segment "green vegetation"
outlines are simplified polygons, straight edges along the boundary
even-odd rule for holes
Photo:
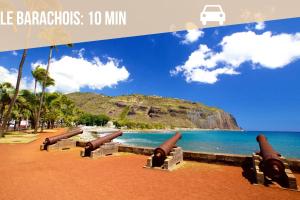
[[[55,80],[49,76],[49,71],[53,49],[57,47],[53,44],[50,48],[47,67],[44,69],[39,66],[32,71],[32,75],[35,81],[33,92],[26,90],[19,91],[22,75],[24,62],[27,56],[27,49],[24,49],[19,66],[17,79],[15,88],[9,83],[0,83],[0,122],[1,126],[0,133],[0,137],[4,136],[8,129],[12,120],[14,121],[14,128],[20,127],[21,120],[30,120],[31,126],[36,134],[39,127],[43,130],[43,129],[46,124],[47,128],[52,128],[55,126],[70,126],[75,124],[79,112],[72,101],[64,95],[59,93],[47,93],[46,90],[47,87],[55,85]],[[38,83],[42,89],[41,93],[37,93],[37,89]],[[72,47],[72,43],[66,46]]]
[[[23,68],[24,63],[27,56],[27,49],[24,49],[23,52],[21,60],[19,66],[18,71],[18,75],[14,92],[11,98],[10,97],[10,102],[6,111],[4,114],[4,117],[0,120],[2,120],[2,123],[0,131],[0,136],[1,138],[4,134],[7,128],[7,124],[11,118],[11,116],[12,110],[15,104],[16,100],[18,96],[21,80],[22,76]],[[2,95],[1,92],[0,95]]]
[[[46,87],[51,86],[49,85],[54,85],[54,80],[50,78],[49,77],[49,72],[52,56],[52,54],[54,47],[57,51],[57,46],[55,45],[53,45],[49,47],[50,49],[48,57],[48,61],[45,73],[42,73],[41,80],[42,91],[39,100],[39,105],[35,113],[35,120],[36,125],[34,128],[34,133],[36,133],[40,123],[41,114],[43,110],[43,106],[45,99],[44,101],[46,91]],[[67,44],[68,47],[72,47],[74,45],[72,44]],[[34,72],[33,75],[34,77]]]
[[[77,108],[72,100],[70,100],[67,96],[57,92],[52,93],[45,93],[45,101],[42,107],[40,122],[41,128],[53,128],[57,126],[71,126],[75,125],[78,120],[78,117],[81,112]],[[30,127],[34,129],[36,125],[36,115],[40,94],[35,94],[28,90],[21,90],[17,98],[12,110],[11,114],[11,118],[14,122],[14,129],[17,130],[20,126],[22,120],[30,120]],[[11,100],[11,94],[14,93],[14,88],[10,86],[7,90],[8,83],[0,84],[0,88],[4,88],[0,92],[0,96],[1,100],[0,104],[1,112],[0,111],[1,117],[0,122],[2,122],[3,113],[7,112],[7,108]]]
[[[124,121],[116,120],[118,121],[114,121],[114,125],[115,123],[116,127],[120,128],[122,127],[126,127],[130,129],[164,129],[165,127],[165,126],[159,123],[146,123],[130,121]]]
[[[121,121],[125,121],[127,116],[129,112],[129,106],[126,106],[121,113],[119,118]]]
[[[78,123],[83,125],[90,126],[95,126],[93,125],[101,126],[105,125],[110,119],[109,117],[103,114],[97,115],[90,114],[86,113],[83,113],[79,118]]]
[[[47,87],[55,84],[54,80],[48,75],[45,69],[38,67],[32,71],[32,74],[35,79],[35,85],[32,92],[29,90],[21,90],[18,94],[14,104],[12,108],[9,120],[4,121],[4,116],[7,115],[8,110],[11,103],[12,103],[15,92],[15,88],[9,83],[4,83],[0,84],[0,122],[5,129],[2,133],[7,132],[10,121],[14,121],[14,130],[16,130],[20,127],[22,119],[30,122],[30,128],[37,130],[37,128],[41,128],[42,132],[45,127],[49,128],[53,128],[57,126],[71,126],[75,125],[78,120],[79,111],[72,100],[70,100],[67,96],[57,92],[52,93],[44,92],[44,99],[39,116],[38,115],[39,104],[41,99],[41,93],[37,93],[36,89],[38,84],[42,84],[43,79],[47,74],[47,81],[45,85]],[[39,120],[39,123],[36,121]],[[6,123],[5,125],[2,123]]]

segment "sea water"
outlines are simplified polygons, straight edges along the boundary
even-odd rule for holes
[[[279,152],[284,156],[288,158],[296,158],[300,159],[300,132],[282,132],[260,131],[182,131],[182,139],[176,144],[186,150],[205,152],[238,154],[249,155],[259,150],[259,146],[256,140],[256,136],[261,133],[263,133],[275,150]],[[124,133],[123,136],[119,137],[116,141],[126,145],[150,147],[156,147],[169,138],[174,134],[174,132],[162,133],[150,133],[136,132],[134,133]]]

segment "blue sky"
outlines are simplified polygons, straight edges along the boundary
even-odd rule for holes
[[[247,130],[271,130],[300,131],[300,50],[300,18],[264,22],[260,28],[254,23],[203,29],[189,33],[185,31],[108,40],[75,44],[72,49],[61,45],[55,53],[51,72],[59,84],[50,90],[59,90],[65,92],[77,91],[102,93],[110,96],[136,93],[140,94],[173,97],[200,102],[210,106],[218,107],[234,115],[241,127]],[[32,83],[30,71],[38,64],[45,66],[49,50],[48,48],[37,48],[28,50],[28,56],[25,62],[23,88],[32,88]],[[14,81],[15,73],[13,69],[18,66],[22,51],[0,53],[0,81]],[[204,55],[204,61],[199,58]],[[190,57],[194,53],[194,58]]]

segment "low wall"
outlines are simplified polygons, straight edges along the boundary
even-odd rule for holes
[[[201,152],[187,151],[183,151],[183,156],[184,160],[194,161],[201,162],[210,163],[221,164],[244,167],[248,165],[252,165],[252,156],[244,155],[231,154],[211,153]],[[126,152],[144,155],[152,155],[154,150],[154,148],[148,147],[128,146],[124,145],[120,145],[119,147],[119,151],[122,152]],[[295,172],[300,172],[300,160],[296,159],[286,159],[289,164],[291,170]]]

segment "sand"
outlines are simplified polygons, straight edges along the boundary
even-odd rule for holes
[[[109,156],[99,159],[81,158],[79,155],[80,148],[67,151],[49,152],[39,150],[39,146],[45,137],[56,133],[51,132],[39,134],[40,139],[28,144],[0,144],[0,199],[7,200],[11,199],[15,200],[22,199],[30,200],[53,199],[65,200],[72,199],[110,199],[114,200],[127,199],[160,199],[164,200],[187,199],[231,199],[249,199],[253,200],[264,199],[300,199],[300,192],[291,191],[277,188],[262,186],[252,185],[242,175],[242,169],[237,167],[191,162],[187,162],[184,166],[172,172],[168,172],[143,168],[147,158],[146,156],[129,154],[122,154],[119,156]],[[296,174],[299,185],[300,175]],[[58,132],[64,131],[59,128]]]

